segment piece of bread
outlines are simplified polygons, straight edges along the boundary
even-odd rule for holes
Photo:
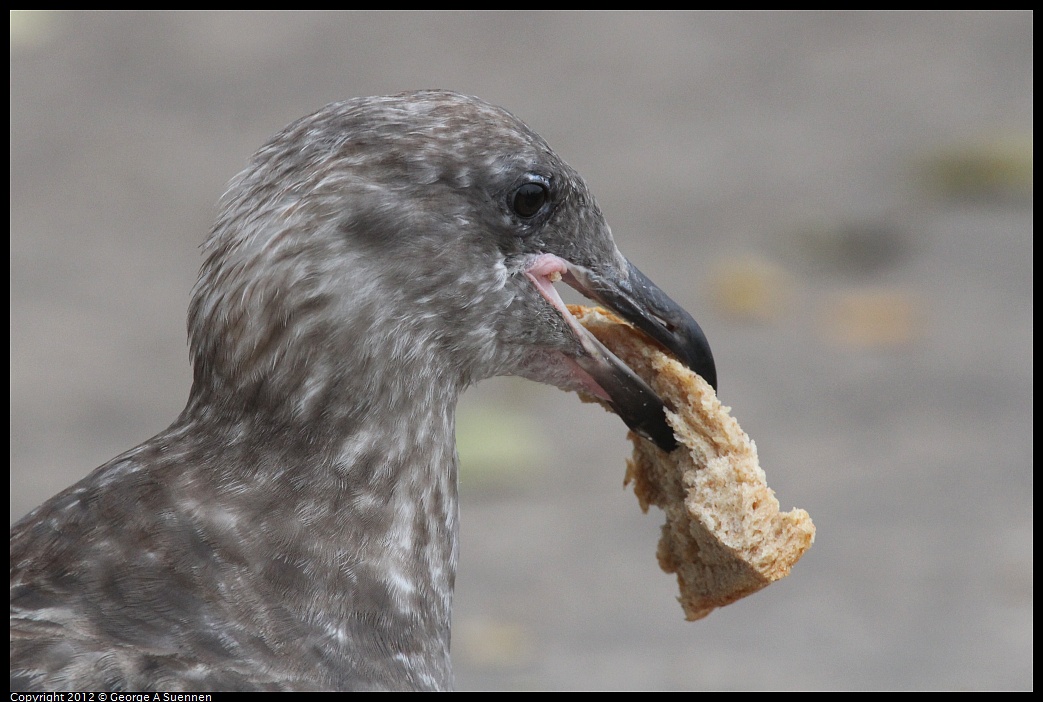
[[[663,571],[677,574],[681,595],[679,599],[689,621],[703,618],[714,609],[736,601],[785,576],[814,541],[815,528],[807,512],[799,509],[780,514],[779,504],[758,463],[756,447],[717,398],[713,389],[700,377],[661,350],[657,344],[604,309],[570,306],[570,310],[597,338],[647,382],[674,412],[667,410],[667,418],[680,446],[668,454],[653,443],[630,433],[635,447],[627,466],[625,485],[632,482],[643,511],[655,504],[667,514],[658,549],[658,559]]]

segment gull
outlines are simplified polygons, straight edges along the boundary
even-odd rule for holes
[[[458,501],[454,414],[460,392],[488,376],[515,375],[598,397],[636,433],[670,451],[676,444],[656,393],[576,322],[553,287],[559,280],[614,310],[715,385],[717,376],[709,346],[697,323],[621,254],[586,183],[537,134],[510,113],[478,99],[440,90],[336,102],[290,125],[262,147],[229,186],[209,238],[187,316],[193,381],[187,406],[169,428],[100,467],[26,516],[11,529],[11,690],[451,690],[450,623],[458,550]]]

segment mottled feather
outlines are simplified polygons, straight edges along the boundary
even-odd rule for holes
[[[185,411],[167,430],[109,462],[26,516],[11,531],[11,689],[178,690],[444,689],[451,687],[450,620],[457,555],[457,462],[454,445],[454,409],[463,389],[487,376],[515,374],[568,386],[574,382],[563,360],[581,353],[577,340],[554,309],[521,274],[534,257],[546,251],[583,266],[623,270],[625,264],[586,185],[534,132],[508,113],[474,98],[436,91],[334,103],[291,125],[265,145],[227,189],[188,312],[194,381]],[[510,194],[526,173],[548,179],[554,200],[546,215],[523,221],[510,212]]]

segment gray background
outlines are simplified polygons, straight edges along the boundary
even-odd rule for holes
[[[128,14],[18,13],[11,16],[11,519],[168,424],[182,408],[190,382],[183,319],[204,239],[225,184],[272,133],[331,100],[431,87],[453,88],[505,106],[533,126],[588,180],[610,221],[620,248],[703,324],[718,360],[722,398],[759,445],[762,463],[784,507],[806,507],[818,526],[818,542],[785,580],[698,623],[684,622],[673,582],[654,562],[660,515],[643,515],[621,484],[628,446],[619,420],[558,390],[511,379],[491,380],[468,393],[461,410],[463,524],[453,649],[460,689],[1033,688],[1032,190],[1033,18],[1029,13],[423,14]]]

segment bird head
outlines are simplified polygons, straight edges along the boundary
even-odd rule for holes
[[[382,389],[405,396],[427,377],[457,389],[487,377],[512,374],[592,394],[609,404],[632,429],[669,450],[675,445],[659,398],[644,382],[576,322],[553,287],[559,280],[608,307],[656,340],[715,386],[716,373],[710,349],[698,324],[619,252],[604,217],[583,180],[537,134],[510,113],[474,98],[439,90],[335,103],[290,125],[263,147],[227,191],[191,306],[189,326],[196,382],[193,394],[223,387],[210,395],[264,405],[291,398],[298,415],[339,382],[357,395]]]

